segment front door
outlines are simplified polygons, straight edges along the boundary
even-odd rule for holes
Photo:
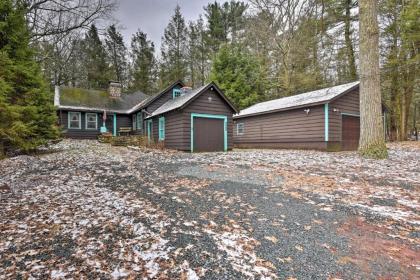
[[[151,119],[146,121],[146,127],[147,135],[149,143],[153,140],[153,123]]]

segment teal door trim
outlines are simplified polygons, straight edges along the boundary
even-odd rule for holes
[[[117,132],[117,115],[115,112],[113,115],[113,136],[116,136]]]
[[[200,118],[207,118],[220,119],[224,120],[224,151],[226,152],[228,148],[227,141],[227,116],[222,115],[204,114],[195,113],[191,113],[191,131],[190,144],[190,148],[191,152],[194,152],[194,119],[195,117]]]
[[[146,123],[147,132],[148,140],[149,144],[151,141],[151,135],[153,127],[152,124],[153,124],[153,120],[151,119],[147,120]]]
[[[325,104],[324,105],[324,110],[325,122],[324,129],[325,133],[324,138],[325,136],[325,141],[329,141],[329,104],[327,103]]]

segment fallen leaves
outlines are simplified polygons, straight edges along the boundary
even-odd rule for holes
[[[277,243],[278,241],[278,239],[274,236],[265,236],[264,238],[267,240],[271,241],[273,243]]]

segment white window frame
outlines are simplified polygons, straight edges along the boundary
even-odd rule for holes
[[[237,135],[242,135],[244,134],[244,130],[245,128],[244,123],[238,123],[236,124],[237,128]],[[242,131],[241,133],[240,131],[240,126]]]
[[[88,130],[97,130],[98,128],[98,114],[96,113],[85,113],[85,129]],[[88,121],[88,115],[94,115],[95,117],[95,128],[89,128],[88,125],[89,122],[92,123],[94,122],[92,121]]]
[[[81,129],[81,112],[68,112],[68,129]],[[78,115],[78,127],[71,127],[72,117],[70,117],[74,114]]]
[[[142,116],[142,112],[138,112],[136,116],[136,126],[137,130],[142,130],[143,122]]]

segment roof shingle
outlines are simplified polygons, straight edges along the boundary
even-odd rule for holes
[[[308,105],[317,104],[327,103],[333,99],[341,94],[350,90],[357,87],[361,82],[357,81],[349,83],[332,87],[313,91],[292,96],[277,99],[264,102],[258,103],[240,111],[241,112],[234,117],[241,117],[251,115],[261,114],[268,113],[275,111],[284,110],[291,108]]]

